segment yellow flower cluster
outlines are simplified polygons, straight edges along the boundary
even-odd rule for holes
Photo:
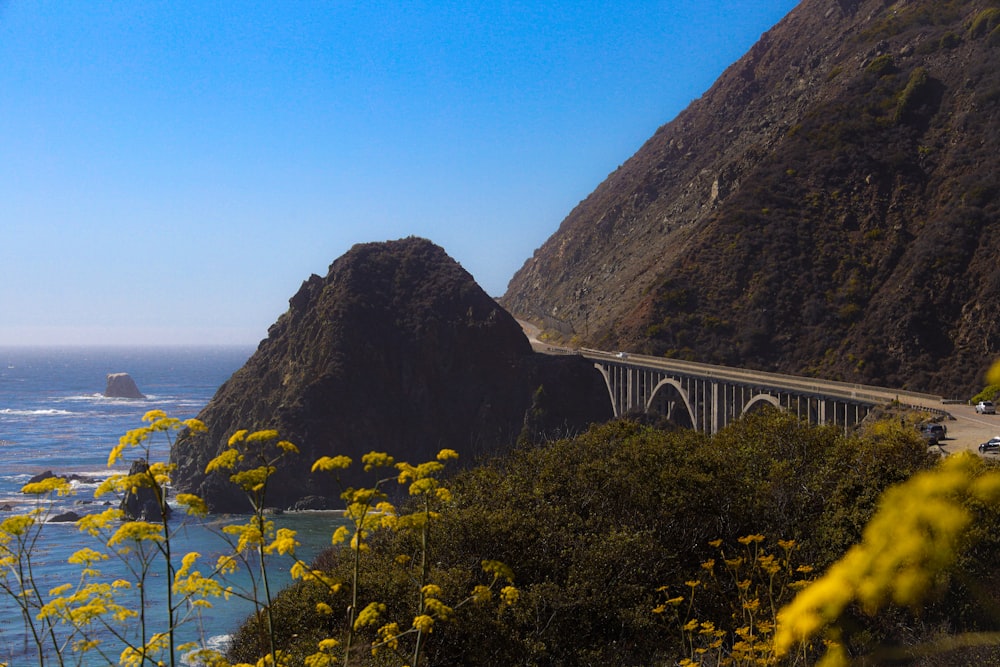
[[[658,589],[666,599],[651,611],[679,627],[688,653],[678,664],[692,666],[706,664],[730,667],[746,667],[778,664],[772,641],[775,630],[774,618],[781,600],[791,596],[800,581],[795,578],[802,572],[792,564],[792,556],[797,547],[794,541],[778,540],[780,554],[768,552],[763,535],[755,534],[737,538],[739,554],[728,558],[722,540],[714,540],[708,543],[719,551],[719,559],[709,558],[701,564],[700,578],[683,582],[688,594],[670,596],[670,586]],[[730,630],[720,628],[710,621],[702,621],[691,617],[697,592],[711,586],[721,598],[730,599],[734,626]],[[680,609],[687,601],[686,612]]]
[[[355,620],[353,627],[355,631],[368,626],[374,625],[378,622],[380,615],[385,613],[386,607],[383,603],[371,602],[360,612]]]
[[[186,428],[193,432],[204,432],[208,430],[203,423],[196,419],[183,420],[168,417],[163,410],[152,410],[143,415],[142,421],[148,422],[148,426],[130,430],[119,439],[119,443],[109,452],[108,467],[114,465],[121,457],[125,447],[136,447],[144,444],[154,433],[161,432],[168,434],[169,440],[169,432]]]
[[[64,496],[72,493],[72,486],[65,478],[53,476],[37,482],[25,484],[21,489],[22,493],[30,495],[43,495],[48,494],[54,491],[59,496]]]
[[[74,651],[106,650],[83,629],[92,624],[126,623],[138,616],[143,633],[139,643],[126,645],[119,657],[120,665],[175,664],[179,652],[185,662],[212,667],[288,667],[291,657],[273,648],[254,665],[230,665],[223,655],[196,642],[176,644],[173,629],[211,605],[210,598],[229,597],[233,590],[224,588],[215,577],[236,571],[239,565],[256,561],[267,592],[265,555],[292,556],[291,577],[319,583],[333,596],[347,585],[295,558],[296,534],[288,529],[275,530],[273,522],[266,519],[263,502],[268,481],[275,474],[279,457],[300,452],[274,430],[237,430],[228,440],[227,447],[206,465],[206,473],[229,471],[230,481],[246,491],[254,511],[246,525],[226,525],[220,530],[233,551],[219,555],[207,577],[196,568],[200,553],[186,553],[178,566],[169,556],[173,531],[166,521],[166,491],[175,466],[154,461],[137,475],[113,474],[99,486],[95,495],[134,493],[140,488],[153,488],[163,508],[162,522],[122,521],[123,511],[114,509],[84,516],[78,523],[79,530],[102,541],[107,553],[85,547],[71,556],[69,562],[80,567],[82,578],[75,586],[67,584],[53,588],[44,603],[36,589],[38,620],[49,624],[66,623],[79,635],[71,641]],[[450,606],[443,586],[429,582],[432,571],[429,562],[430,527],[442,506],[452,502],[452,493],[440,477],[446,462],[459,457],[453,449],[441,449],[433,460],[416,465],[397,461],[388,453],[371,451],[360,459],[366,473],[387,467],[395,472],[370,488],[348,489],[342,494],[347,522],[333,534],[333,543],[347,542],[355,552],[355,579],[351,584],[350,619],[345,637],[324,639],[317,644],[318,652],[304,658],[306,667],[330,667],[335,664],[353,664],[350,649],[356,633],[373,634],[372,653],[384,647],[397,652],[405,637],[412,636],[412,665],[421,664],[425,638],[440,623],[453,618],[456,608],[469,602],[481,604],[490,601],[497,586],[500,611],[518,602],[520,596],[509,567],[498,561],[483,561],[483,570],[493,578],[489,585],[476,585],[468,597]],[[387,609],[381,602],[358,604],[358,564],[372,530],[411,530],[417,534],[423,549],[394,561],[404,579],[417,583],[420,595],[410,626],[381,621]],[[147,578],[148,567],[157,559],[165,560],[171,631],[147,636],[145,609],[130,610],[115,602],[116,591],[133,588],[142,596],[153,581]],[[157,409],[143,415],[144,426],[125,433],[109,454],[108,466],[119,463],[128,447],[143,447],[148,461],[150,437],[185,429],[195,433],[208,430],[199,420],[178,420]],[[0,521],[0,567],[12,572],[30,550],[32,536],[45,519],[43,508]],[[112,555],[141,565],[132,570],[138,580],[96,581],[101,574],[95,567]],[[394,481],[408,487],[409,494],[418,498],[418,510],[401,517],[379,485]],[[23,492],[35,495],[72,493],[72,485],[59,477],[25,485]],[[195,494],[179,493],[175,502],[192,515],[207,516],[209,506]],[[311,470],[335,472],[353,465],[347,456],[324,456],[315,461]],[[317,614],[333,615],[333,608],[326,602],[316,603]],[[261,605],[269,615],[272,601],[269,592]]]
[[[861,543],[853,547],[820,578],[800,592],[794,600],[779,613],[775,644],[777,655],[786,655],[813,638],[825,633],[828,639],[836,639],[838,622],[847,606],[856,601],[867,613],[873,613],[890,601],[903,606],[917,607],[939,573],[954,561],[959,537],[973,518],[964,503],[969,499],[996,503],[1000,498],[1000,472],[986,472],[980,458],[970,453],[950,455],[934,469],[920,473],[885,493],[877,513],[865,528]],[[828,652],[824,665],[844,665],[843,650]]]

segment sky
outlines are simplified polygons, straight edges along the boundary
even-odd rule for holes
[[[709,88],[716,78],[798,3],[794,0],[691,2],[348,1],[152,1],[0,0],[0,345],[256,345],[288,306],[288,300],[311,274],[326,275],[329,265],[355,244],[421,235],[440,245],[492,296],[502,296],[511,277],[578,204],[664,124]]]

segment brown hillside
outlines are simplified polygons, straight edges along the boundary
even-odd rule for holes
[[[911,0],[907,2],[804,0],[679,116],[664,127],[581,203],[514,277],[502,302],[509,309],[576,343],[965,396],[980,384],[983,367],[999,352],[1000,233],[1000,2]]]

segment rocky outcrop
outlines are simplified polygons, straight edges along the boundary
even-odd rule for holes
[[[138,520],[154,522],[159,522],[165,518],[169,518],[172,512],[169,505],[165,506],[166,512],[166,517],[163,516],[159,499],[153,488],[145,486],[138,486],[133,489],[127,491],[121,501],[120,508],[124,515],[123,519],[131,521]],[[130,476],[146,473],[149,469],[147,462],[140,459],[132,462],[129,472]]]
[[[136,384],[128,373],[113,373],[107,375],[107,381],[104,396],[112,398],[141,399],[146,398],[139,390]]]
[[[95,478],[76,474],[62,475],[57,475],[50,470],[47,470],[33,476],[28,480],[28,484],[32,484],[40,482],[50,478],[57,477],[61,478],[69,482],[74,482],[74,481],[85,484],[93,484],[101,481]]]
[[[1000,15],[994,2],[976,1],[803,0],[690,106],[663,127],[577,206],[513,278],[501,302],[510,312],[570,341],[583,345],[965,396],[981,387],[983,369],[1000,354],[1000,305],[996,298],[1000,252],[1000,72]]]
[[[274,428],[302,452],[285,460],[270,483],[266,503],[280,508],[341,506],[341,488],[329,474],[310,475],[311,464],[320,456],[346,455],[357,461],[370,450],[387,451],[398,459],[418,463],[432,459],[441,448],[455,449],[465,465],[514,445],[519,436],[530,440],[574,431],[611,416],[607,391],[594,367],[579,358],[538,359],[516,321],[477,285],[471,276],[439,247],[424,239],[410,238],[397,241],[357,245],[332,264],[326,277],[312,275],[289,301],[289,310],[278,319],[254,355],[220,389],[199,416],[209,430],[203,435],[182,434],[172,451],[177,489],[202,495],[214,511],[247,511],[249,504],[223,473],[204,474],[206,463],[224,449],[235,430]],[[526,426],[525,417],[540,386],[552,398]],[[370,484],[357,465],[340,478],[344,485]]]

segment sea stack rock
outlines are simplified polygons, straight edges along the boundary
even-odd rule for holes
[[[107,375],[107,382],[104,397],[116,398],[143,399],[146,397],[139,390],[134,381],[128,373],[113,373]]]
[[[555,374],[549,362],[539,363],[518,323],[477,285],[470,274],[431,241],[413,237],[401,240],[357,245],[332,264],[326,277],[314,275],[305,281],[252,357],[219,390],[199,416],[209,430],[202,434],[182,433],[172,451],[175,489],[200,495],[214,512],[246,512],[250,507],[241,491],[229,482],[229,472],[205,474],[206,463],[226,448],[230,436],[237,430],[275,429],[300,449],[300,454],[283,458],[268,487],[267,505],[288,509],[305,500],[340,508],[342,486],[369,485],[373,480],[361,471],[360,457],[375,449],[416,465],[434,458],[440,448],[452,448],[460,454],[459,464],[469,465],[486,455],[513,446],[525,425],[525,414],[541,384],[549,394],[565,396],[553,383],[570,377],[571,415],[555,410],[549,420],[561,435],[607,417],[610,410],[606,387],[591,364],[569,356]],[[340,454],[351,457],[356,464],[341,474],[340,485],[330,473],[309,473],[316,458]]]

